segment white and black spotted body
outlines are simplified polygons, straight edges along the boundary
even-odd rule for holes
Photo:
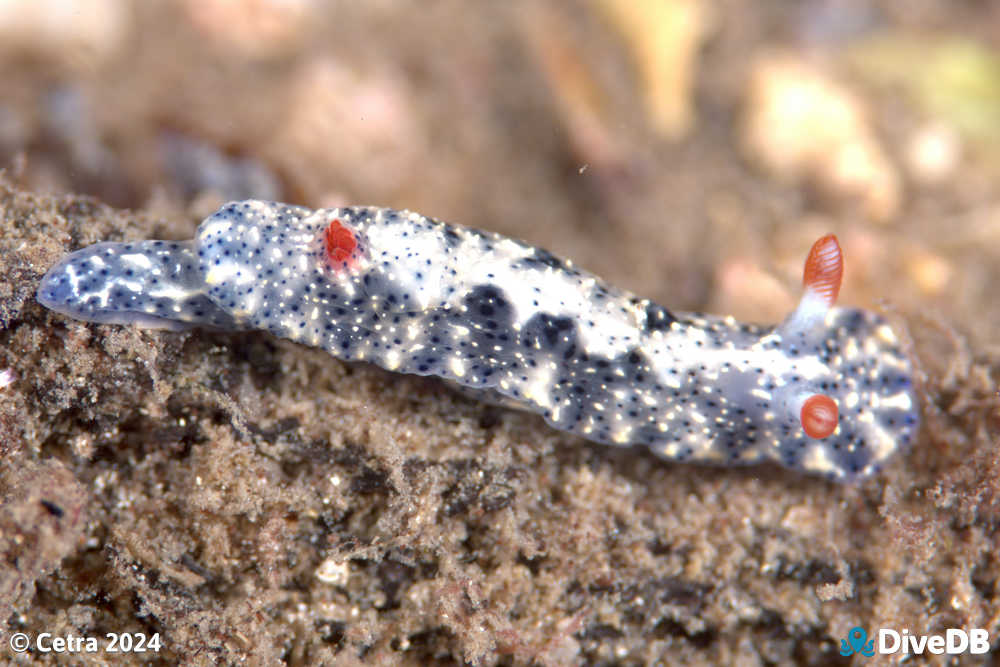
[[[392,371],[443,377],[470,388],[495,391],[544,416],[551,425],[609,445],[642,444],[667,459],[725,463],[772,461],[844,481],[870,474],[913,437],[918,421],[909,364],[888,325],[874,313],[852,309],[830,309],[817,327],[755,326],[725,318],[674,312],[612,286],[545,251],[499,235],[450,225],[413,213],[381,208],[353,207],[316,210],[253,200],[228,204],[203,222],[191,242],[101,243],[70,254],[47,273],[38,292],[39,301],[53,310],[84,320],[154,326],[259,329],[326,350],[340,359],[372,362]],[[823,392],[841,407],[835,432],[818,440],[806,436],[792,405],[802,392]]]

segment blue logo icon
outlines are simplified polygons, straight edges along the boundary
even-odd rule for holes
[[[867,633],[861,626],[856,626],[849,631],[846,639],[841,640],[840,654],[843,656],[850,656],[855,653],[859,653],[867,657],[874,656],[874,640],[867,640]]]

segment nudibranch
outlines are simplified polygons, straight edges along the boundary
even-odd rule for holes
[[[228,330],[257,329],[325,350],[342,360],[371,362],[394,372],[439,376],[469,388],[497,394],[543,416],[550,425],[608,445],[643,445],[669,460],[740,464],[770,461],[842,482],[870,475],[913,439],[919,420],[910,362],[886,320],[866,310],[834,307],[843,272],[842,250],[832,235],[817,240],[805,261],[803,297],[795,310],[778,326],[747,325],[728,317],[676,312],[612,286],[546,251],[500,235],[444,223],[415,213],[375,207],[349,207],[314,210],[278,203],[250,200],[228,204],[202,222],[193,241],[101,243],[70,253],[47,272],[36,295],[50,309],[80,320],[176,329],[197,326]]]

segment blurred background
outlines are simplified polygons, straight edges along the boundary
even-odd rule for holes
[[[3,0],[0,7],[0,163],[21,187],[37,191],[86,193],[117,207],[147,208],[164,219],[163,236],[188,237],[195,223],[225,200],[258,197],[318,206],[360,203],[393,206],[525,238],[674,308],[720,311],[763,322],[780,318],[796,300],[799,265],[812,240],[828,230],[839,234],[849,263],[843,300],[868,306],[885,297],[906,311],[938,310],[983,340],[1000,322],[1000,308],[991,297],[1000,231],[997,178],[1000,161],[1000,6],[989,2],[818,0],[761,3],[744,0],[604,0],[500,3],[285,0],[87,0]]]

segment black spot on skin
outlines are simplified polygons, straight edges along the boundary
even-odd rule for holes
[[[654,331],[664,331],[670,329],[672,323],[677,320],[668,310],[654,303],[650,303],[646,309],[646,330],[651,332]]]

